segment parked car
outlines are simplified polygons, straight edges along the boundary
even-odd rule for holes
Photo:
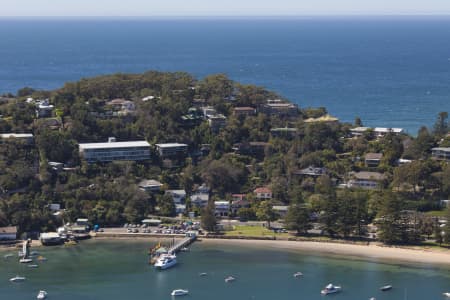
[[[130,228],[128,228],[127,231],[127,233],[132,233],[132,229]]]

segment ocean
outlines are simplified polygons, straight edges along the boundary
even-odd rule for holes
[[[170,292],[174,289],[187,289],[190,293],[185,299],[206,300],[252,299],[259,300],[290,299],[304,300],[324,299],[319,291],[330,282],[341,285],[343,289],[341,293],[327,297],[334,299],[359,300],[373,297],[384,300],[405,299],[411,300],[442,299],[442,293],[450,290],[450,273],[448,269],[442,269],[432,266],[416,266],[325,256],[310,253],[272,249],[262,249],[255,246],[245,246],[196,243],[190,247],[192,251],[178,254],[178,265],[168,270],[158,271],[147,263],[147,251],[156,241],[136,240],[108,241],[104,240],[90,240],[71,247],[57,246],[37,250],[49,260],[40,264],[39,268],[31,269],[19,263],[17,257],[6,259],[0,258],[0,291],[1,299],[15,300],[33,299],[42,288],[49,293],[49,299],[71,300],[160,299],[171,299]],[[26,277],[26,281],[22,283],[10,283],[9,279],[17,274]],[[390,283],[394,288],[387,292],[381,292],[378,288]],[[236,281],[226,284],[223,279],[230,275],[234,276]],[[294,278],[293,274],[299,271],[305,274],[300,278]],[[203,277],[198,274],[204,272],[208,275]]]
[[[326,107],[330,113],[343,121],[352,122],[356,116],[361,117],[365,125],[372,126],[405,128],[410,134],[415,134],[421,125],[432,126],[439,111],[450,111],[450,17],[326,17],[237,19],[66,19],[0,19],[0,93],[15,92],[21,87],[30,86],[39,89],[52,89],[62,86],[65,82],[98,75],[119,72],[143,72],[149,70],[190,72],[198,78],[215,73],[224,73],[236,81],[263,86],[296,103],[301,107]]]

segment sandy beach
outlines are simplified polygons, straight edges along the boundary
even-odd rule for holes
[[[285,250],[308,254],[308,253],[340,256],[353,257],[363,260],[378,261],[410,263],[424,265],[434,265],[447,268],[450,268],[450,250],[410,249],[399,247],[390,247],[377,245],[373,244],[369,245],[363,245],[332,243],[288,241],[250,240],[203,239],[202,243],[208,244],[237,245],[251,247],[257,246],[260,247]]]

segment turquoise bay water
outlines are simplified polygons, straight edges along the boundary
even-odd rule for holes
[[[57,247],[45,248],[40,252],[49,259],[37,269],[31,269],[19,264],[15,258],[7,260],[0,258],[0,299],[34,299],[41,288],[49,292],[49,299],[97,299],[171,299],[170,292],[177,288],[189,289],[190,295],[183,299],[209,300],[250,299],[323,299],[319,291],[325,284],[332,282],[343,286],[343,292],[326,298],[354,300],[375,297],[379,299],[404,299],[406,294],[408,300],[443,299],[442,292],[450,290],[450,270],[437,268],[432,266],[420,267],[354,260],[281,250],[266,250],[255,247],[221,246],[198,242],[191,247],[191,252],[178,254],[179,264],[174,268],[164,271],[157,271],[147,264],[147,250],[153,243],[149,241],[99,241],[91,240],[70,248]],[[27,281],[19,284],[12,284],[7,280],[17,274],[27,276]],[[393,284],[394,290],[387,292],[380,292],[377,288],[388,283]],[[231,283],[225,283],[224,278],[231,274],[238,279]],[[305,274],[302,278],[295,278],[291,275],[299,270]],[[209,276],[203,277],[197,276],[202,272],[207,272]]]

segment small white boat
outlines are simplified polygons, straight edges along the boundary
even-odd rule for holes
[[[46,299],[48,294],[46,291],[42,290],[40,291],[39,292],[37,296],[37,299]]]
[[[330,283],[322,290],[321,289],[321,294],[324,295],[326,295],[340,292],[343,289],[339,286],[336,286]]]
[[[17,275],[9,280],[11,281],[9,282],[22,282],[26,280],[26,278],[18,275]]]
[[[376,300],[376,298],[374,297],[372,297],[368,300]]]
[[[23,258],[18,261],[21,263],[31,263],[33,260],[29,258]]]
[[[303,276],[303,273],[299,272],[297,272],[293,274],[293,278],[294,276],[295,278]]]
[[[207,276],[207,273],[205,272],[201,273],[199,273],[199,276],[204,277],[202,276]]]
[[[180,249],[180,251],[185,252],[189,252],[189,248],[185,247],[184,247]]]
[[[237,279],[232,276],[229,276],[225,278],[225,282],[232,282],[236,280]]]
[[[40,266],[36,264],[31,264],[27,266],[30,268],[37,268]]]
[[[448,298],[450,298],[450,292],[444,292],[443,295],[444,296]]]
[[[181,296],[188,295],[189,291],[187,290],[179,289],[175,289],[177,290],[173,290],[171,293],[171,296]]]
[[[382,291],[387,291],[392,289],[392,285],[386,285],[384,286],[383,286],[379,289]]]
[[[13,254],[6,254],[3,256],[5,260],[6,259],[13,257]]]

